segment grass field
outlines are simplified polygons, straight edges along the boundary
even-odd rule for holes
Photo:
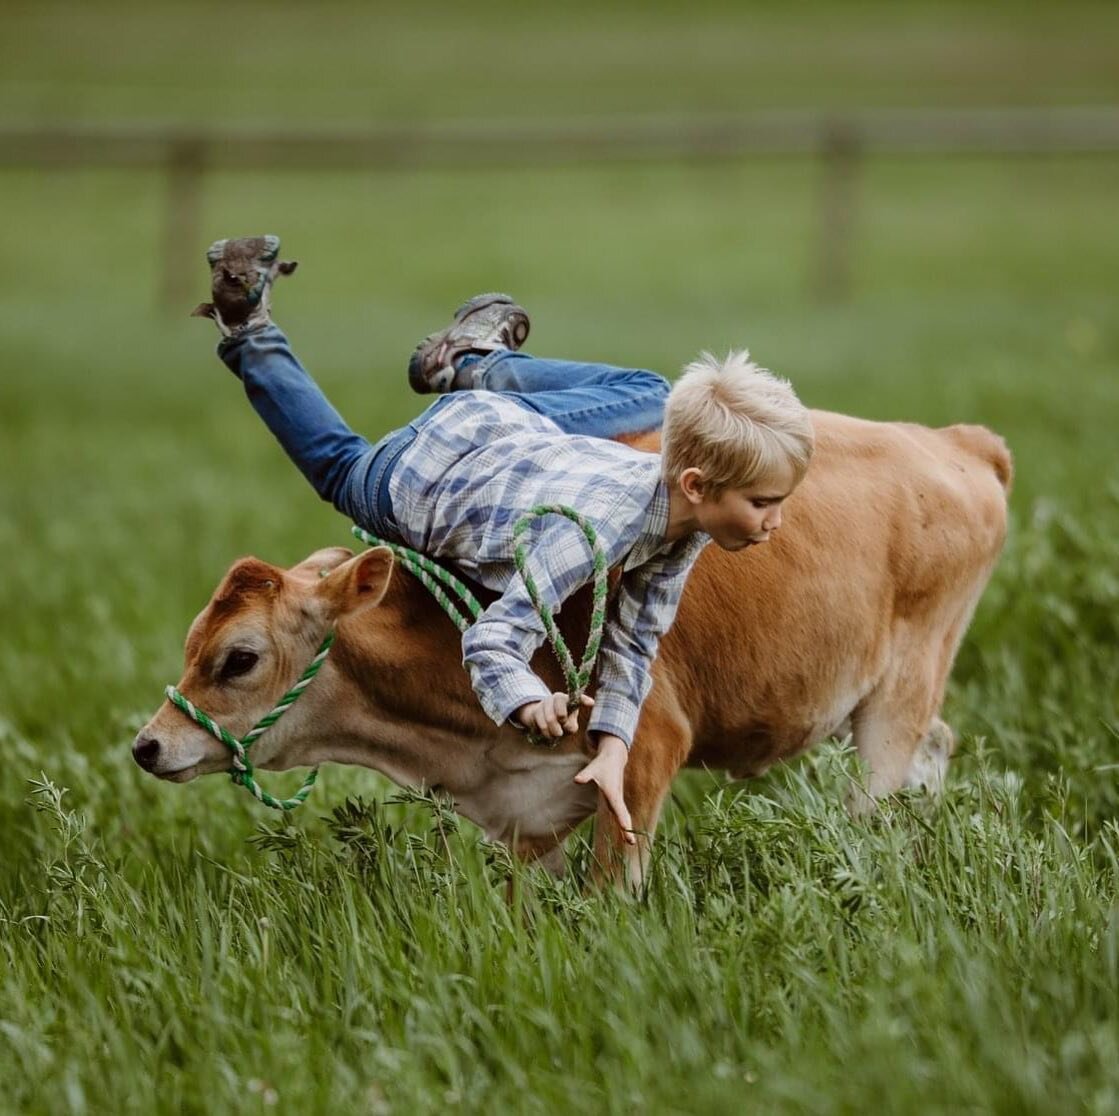
[[[470,826],[358,769],[326,768],[310,806],[284,824],[217,777],[180,787],[158,784],[132,764],[128,743],[179,673],[185,629],[233,558],[248,552],[284,564],[347,537],[347,524],[306,489],[213,356],[211,328],[156,308],[162,180],[145,172],[0,172],[0,756],[0,1113],[389,1112],[1119,1112],[1119,476],[1118,158],[870,160],[862,180],[851,300],[823,307],[807,296],[817,169],[797,159],[502,172],[221,175],[206,180],[205,237],[276,230],[304,267],[277,292],[277,316],[340,409],[370,434],[415,414],[402,369],[413,343],[472,290],[510,288],[533,310],[535,350],[675,370],[699,349],[748,344],[759,361],[791,377],[808,403],[876,418],[984,422],[1006,436],[1017,458],[1010,541],[958,661],[945,711],[963,739],[940,806],[899,799],[868,825],[849,822],[840,799],[858,764],[838,742],[749,785],[698,772],[680,780],[661,832],[649,895],[634,903],[586,894],[587,849],[573,841],[569,879],[558,884],[519,872]],[[845,103],[1104,103],[1115,99],[1114,9],[1101,6],[817,7],[819,34],[777,6],[716,8],[686,19],[667,3],[610,15],[596,8],[558,29],[541,8],[521,15],[504,40],[506,86],[463,65],[463,92],[406,80],[425,55],[424,23],[398,9],[378,23],[371,8],[232,7],[12,6],[0,19],[0,94],[6,119],[350,120]],[[253,29],[262,99],[236,98],[205,70],[223,18]],[[451,12],[446,49],[488,43],[478,22]],[[334,45],[356,77],[325,72]],[[754,64],[737,71],[732,39]],[[605,27],[629,48],[607,52]]]

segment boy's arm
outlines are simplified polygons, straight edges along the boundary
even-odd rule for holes
[[[589,731],[612,734],[622,739],[628,749],[632,745],[641,706],[651,686],[651,665],[655,657],[660,637],[672,625],[690,568],[707,538],[693,540],[626,573],[621,580],[604,634],[596,672],[598,684],[589,724]]]
[[[505,724],[522,705],[551,698],[551,691],[530,669],[530,660],[545,638],[544,627],[519,574],[515,572],[501,597],[487,608],[463,635],[463,660],[482,707],[497,724]],[[528,566],[544,604],[554,611],[594,574],[593,559],[581,530],[572,522],[558,518],[545,520],[530,543]]]
[[[463,661],[478,699],[487,715],[499,725],[509,721],[517,710],[526,704],[551,698],[551,691],[532,671],[527,664],[545,636],[543,627],[522,585],[514,580],[499,599],[489,606],[462,636]]]

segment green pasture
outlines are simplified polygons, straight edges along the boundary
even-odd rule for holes
[[[696,772],[681,779],[661,830],[649,894],[634,902],[587,893],[587,846],[571,842],[569,879],[559,884],[519,870],[465,822],[361,769],[325,768],[309,805],[285,822],[217,776],[184,786],[161,785],[132,764],[129,741],[179,674],[185,629],[233,559],[248,552],[284,565],[348,538],[348,524],[316,499],[271,440],[214,354],[213,327],[158,305],[164,180],[150,171],[0,172],[0,1113],[417,1112],[1119,1112],[1119,313],[1119,157],[869,159],[860,176],[850,299],[823,305],[808,290],[816,238],[818,167],[799,159],[439,172],[216,174],[206,180],[196,290],[205,295],[204,247],[215,236],[277,231],[302,269],[277,289],[275,315],[341,411],[372,436],[418,412],[403,373],[410,348],[470,292],[508,288],[532,310],[534,351],[652,367],[671,376],[700,349],[747,345],[760,362],[790,377],[808,404],[883,419],[983,422],[1005,435],[1017,459],[1009,544],[959,657],[944,712],[962,739],[941,805],[902,797],[866,825],[849,822],[840,801],[858,763],[839,741],[753,784]],[[462,57],[413,85],[431,24],[398,8],[270,6],[13,6],[0,15],[0,114],[7,122],[76,119],[339,121],[735,108],[759,104],[1103,103],[1115,99],[1114,11],[1107,6],[812,6],[815,23],[780,6],[705,8],[699,18],[661,4],[555,18],[531,6],[493,46],[482,14],[448,9],[441,48],[488,49],[505,68],[488,77]],[[223,18],[260,51],[221,59]],[[295,774],[264,776],[270,789],[298,786]]]
[[[611,0],[569,0],[562,6],[536,2],[426,0],[422,8],[396,0],[365,4],[352,0],[326,0],[312,5],[283,0],[165,0],[143,5],[131,0],[8,0],[0,14],[0,115],[27,121],[119,120],[291,124],[435,121],[725,111],[765,107],[1079,105],[1112,103],[1119,94],[1119,72],[1115,65],[1119,11],[1105,0],[931,0],[798,0],[790,5],[767,0]]]

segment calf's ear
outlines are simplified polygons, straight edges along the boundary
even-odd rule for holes
[[[387,547],[378,547],[369,550],[341,564],[323,576],[318,587],[318,596],[332,617],[339,618],[357,613],[380,603],[384,596],[391,576],[394,559],[392,551]]]
[[[324,576],[338,567],[353,556],[353,551],[345,546],[323,548],[316,551],[299,563],[288,570],[289,574],[317,579]]]

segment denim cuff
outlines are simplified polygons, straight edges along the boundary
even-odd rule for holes
[[[512,350],[506,349],[498,349],[482,356],[471,353],[465,354],[456,366],[456,371],[462,371],[469,370],[476,384],[481,380],[493,365],[512,354]]]
[[[282,340],[287,341],[286,335],[272,322],[268,321],[220,338],[216,348],[217,354],[231,371],[240,379],[242,375],[238,358],[239,351],[244,342],[252,337],[258,337],[269,332],[274,332]]]

